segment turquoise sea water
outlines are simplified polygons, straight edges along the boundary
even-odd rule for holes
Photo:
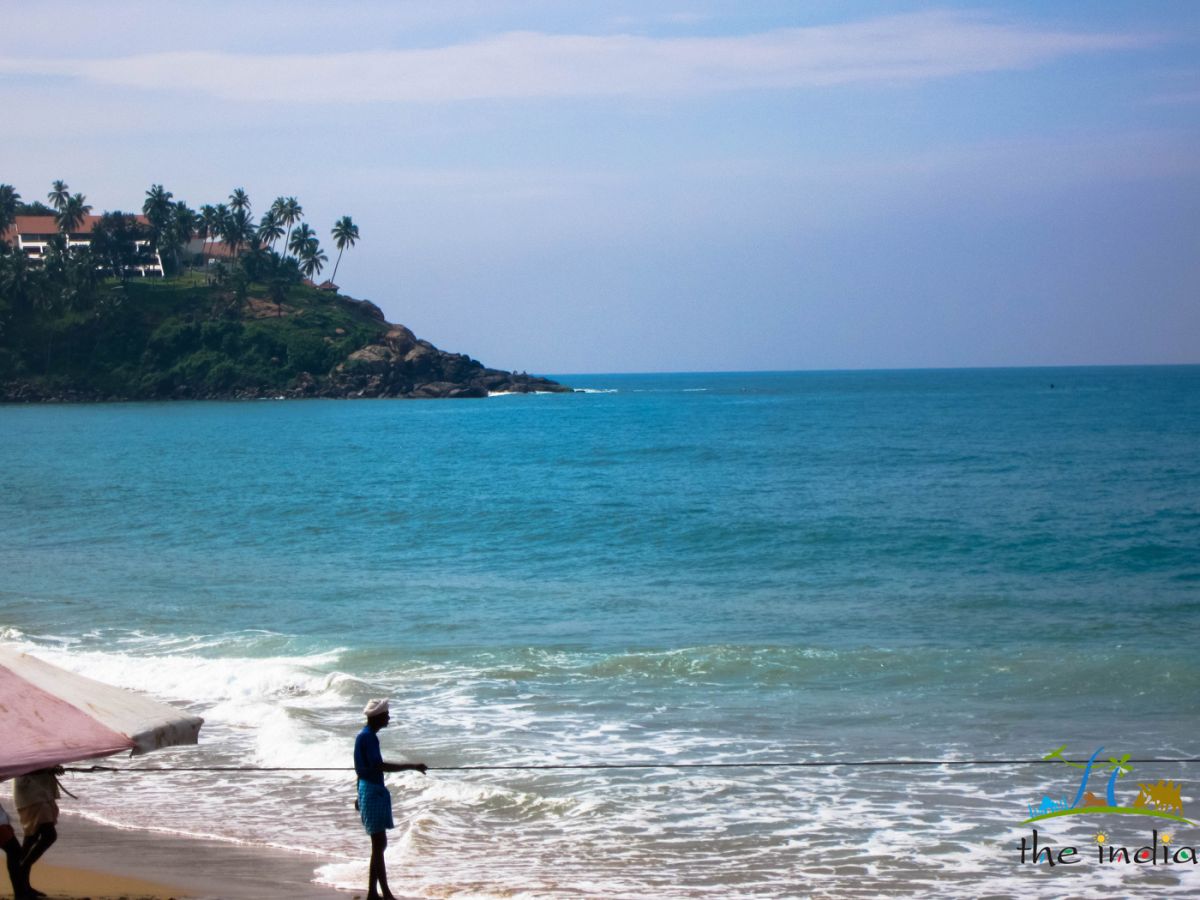
[[[190,705],[208,718],[201,749],[172,751],[138,764],[346,765],[362,702],[389,693],[396,707],[384,752],[437,765],[1038,757],[1066,742],[1070,755],[1196,756],[1200,683],[1200,367],[561,377],[588,392],[447,402],[329,401],[0,407],[0,638],[84,673]],[[777,769],[437,774],[394,778],[400,828],[392,840],[393,887],[428,896],[874,896],[884,889],[917,895],[1124,895],[1135,877],[1150,886],[1200,888],[1200,872],[1100,869],[1043,874],[1014,863],[1027,803],[1074,789],[1073,770],[998,766],[970,769]],[[110,784],[87,780],[77,809],[102,820],[137,826],[152,803],[158,827],[310,850],[320,880],[351,885],[363,880],[365,854],[344,776],[313,774],[250,779],[195,775]],[[1173,765],[1129,776],[1181,782],[1186,808],[1200,815],[1197,766]],[[1055,825],[1057,837],[1094,833],[1093,822]]]

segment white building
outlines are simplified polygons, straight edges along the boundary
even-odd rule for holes
[[[17,215],[14,224],[1,238],[25,253],[30,261],[43,262],[50,240],[59,234],[57,222],[54,216],[44,215],[25,216]],[[90,246],[94,227],[100,221],[101,216],[87,215],[76,229],[66,235],[68,247]],[[151,276],[163,277],[164,273],[161,258],[155,250],[149,253],[153,260],[132,268],[141,277]],[[149,252],[149,241],[142,240],[134,243],[140,252]],[[149,221],[143,216],[134,216],[140,224],[147,225]]]

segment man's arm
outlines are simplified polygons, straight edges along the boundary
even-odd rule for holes
[[[411,764],[402,764],[382,762],[381,767],[383,772],[417,771],[423,774],[427,772],[427,766],[421,763]]]

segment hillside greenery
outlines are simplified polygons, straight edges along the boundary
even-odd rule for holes
[[[321,377],[357,349],[380,338],[388,326],[366,305],[295,282],[281,291],[268,283],[230,277],[223,283],[197,273],[169,278],[105,279],[87,296],[87,301],[60,304],[36,302],[54,293],[54,285],[17,303],[9,292],[0,290],[0,382],[19,382],[34,386],[39,395],[81,393],[88,396],[150,399],[178,396],[236,395],[239,391],[283,391],[305,372]]]
[[[56,180],[47,196],[50,204],[24,202],[12,186],[0,183],[0,238],[20,215],[53,215],[59,230],[36,260],[0,239],[0,385],[21,384],[41,396],[75,394],[129,398],[228,395],[284,389],[304,373],[319,377],[388,329],[377,308],[311,285],[328,260],[296,199],[279,197],[257,223],[251,217],[249,196],[240,188],[230,193],[229,202],[205,206],[197,213],[158,184],[147,190],[141,217],[117,211],[103,213],[91,234],[91,246],[68,240],[92,210],[85,197]],[[358,229],[349,217],[342,217],[331,231],[339,256],[359,239]],[[139,268],[160,260],[167,277],[138,277]],[[212,266],[208,251],[219,241],[226,259]],[[199,238],[204,252],[193,252]]]

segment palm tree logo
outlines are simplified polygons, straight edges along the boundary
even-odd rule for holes
[[[1097,767],[1097,759],[1103,751],[1103,747],[1098,748],[1084,764],[1070,760],[1063,755],[1066,750],[1065,744],[1047,754],[1042,759],[1048,761],[1056,760],[1083,772],[1073,800],[1067,802],[1065,795],[1059,802],[1045,795],[1038,806],[1028,805],[1030,816],[1021,824],[1026,824],[1044,819],[1083,814],[1114,814],[1152,816],[1192,824],[1188,819],[1184,818],[1179,786],[1160,780],[1156,786],[1139,785],[1140,791],[1132,806],[1122,807],[1118,805],[1115,794],[1117,780],[1133,771],[1128,753],[1107,759],[1107,777],[1103,799],[1088,789],[1089,781]]]

